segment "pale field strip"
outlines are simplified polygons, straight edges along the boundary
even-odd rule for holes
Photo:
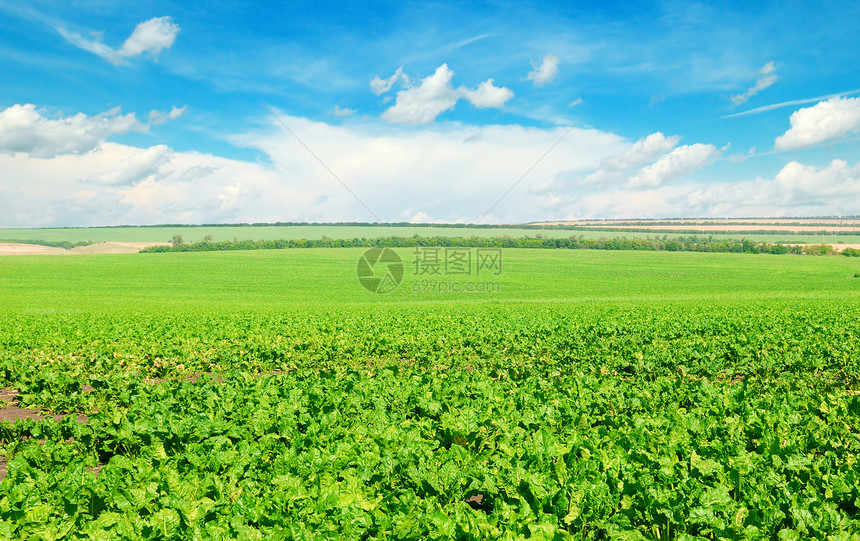
[[[816,231],[855,232],[860,224],[860,219],[854,218],[824,218],[820,219],[800,218],[753,218],[749,219],[664,219],[642,220],[627,219],[611,220],[576,220],[532,223],[536,226],[577,226],[597,229],[604,228],[634,228],[660,230],[682,229],[689,230],[714,231],[740,231],[753,229],[776,232],[805,232]]]
[[[679,223],[675,225],[664,224],[654,225],[643,223],[639,224],[600,223],[588,224],[569,222],[563,222],[555,225],[573,225],[595,230],[608,229],[621,229],[667,231],[676,231],[680,229],[686,231],[719,232],[746,231],[754,230],[761,233],[789,233],[812,232],[838,232],[853,233],[858,230],[855,226],[842,227],[837,226],[781,225],[762,227],[752,224],[748,225],[734,224],[707,225],[685,224]],[[543,226],[552,224],[539,224]]]
[[[84,246],[78,246],[68,250],[64,248],[29,244],[13,243],[0,243],[0,255],[63,255],[86,254],[130,254],[139,252],[141,249],[152,246],[166,244],[168,243],[148,242],[105,242]]]

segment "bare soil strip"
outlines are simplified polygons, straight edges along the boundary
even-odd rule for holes
[[[545,223],[533,225],[548,226],[556,225],[581,227],[582,229],[609,230],[664,231],[732,232],[743,231],[754,231],[758,233],[802,233],[806,232],[853,233],[860,233],[860,228],[852,225],[847,226],[829,225],[788,225],[746,224],[703,224],[687,223],[665,224],[631,223],[600,222],[594,223],[571,222],[560,222],[556,223]]]
[[[104,242],[85,246],[78,246],[70,250],[62,248],[29,244],[9,243],[0,243],[0,255],[63,255],[86,254],[130,254],[139,252],[141,249],[158,245],[164,245],[168,243],[148,242]]]

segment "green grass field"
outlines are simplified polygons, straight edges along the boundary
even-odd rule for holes
[[[503,250],[503,272],[498,276],[484,272],[480,276],[438,277],[438,281],[498,281],[499,293],[416,293],[414,284],[434,277],[414,274],[413,253],[407,249],[398,250],[407,270],[401,287],[387,295],[375,295],[361,288],[356,277],[356,262],[364,249],[343,249],[306,249],[228,252],[109,255],[85,255],[59,259],[48,256],[22,256],[0,259],[0,286],[3,311],[55,311],[226,310],[275,310],[309,306],[404,305],[446,302],[461,304],[540,302],[566,303],[680,301],[696,303],[712,300],[762,302],[773,299],[837,300],[854,301],[860,290],[860,279],[852,278],[860,269],[860,263],[849,258],[723,254],[608,251]]]
[[[415,292],[411,250],[400,250],[407,272],[399,288],[386,295],[371,294],[357,281],[356,267],[362,248],[226,252],[7,257],[0,259],[0,387],[22,407],[87,415],[87,423],[49,418],[0,422],[0,450],[9,473],[0,483],[0,539],[79,537],[146,539],[270,538],[275,539],[856,539],[860,526],[860,277],[860,265],[853,258],[657,252],[504,250],[502,273],[442,279],[498,282],[498,292]]]
[[[372,238],[391,236],[470,236],[489,237],[504,236],[519,237],[540,235],[550,238],[563,238],[580,235],[589,239],[625,237],[636,238],[678,236],[674,233],[653,233],[598,231],[594,230],[580,231],[551,229],[511,228],[390,227],[342,226],[305,226],[213,227],[192,226],[188,227],[117,227],[95,228],[19,229],[0,229],[0,240],[29,240],[82,242],[86,241],[99,242],[118,241],[123,242],[168,242],[176,235],[181,235],[186,242],[200,242],[209,234],[214,241],[233,240],[287,240],[300,239],[317,240],[325,236],[333,239]],[[743,238],[774,243],[860,243],[860,235],[838,235],[738,234],[714,233],[712,237],[718,239],[736,239]]]

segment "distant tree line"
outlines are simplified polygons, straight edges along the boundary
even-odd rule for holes
[[[504,248],[573,249],[666,251],[741,253],[828,255],[840,254],[831,245],[818,245],[796,246],[753,241],[748,239],[741,240],[691,236],[683,237],[641,238],[615,238],[587,239],[580,236],[561,238],[525,237],[521,238],[505,237],[451,237],[439,236],[425,237],[421,236],[403,237],[394,236],[374,238],[333,239],[325,237],[314,240],[303,239],[297,240],[251,240],[213,241],[208,239],[201,242],[185,243],[178,234],[172,240],[170,245],[158,245],[142,249],[142,253],[218,251],[302,248],[329,248],[382,246],[407,248],[412,247],[481,247]],[[846,256],[860,256],[860,250],[848,248],[840,253]]]
[[[91,241],[78,241],[74,242],[68,241],[33,240],[10,239],[0,239],[0,242],[7,243],[28,244],[60,248],[69,249],[79,246],[86,246],[94,243]]]

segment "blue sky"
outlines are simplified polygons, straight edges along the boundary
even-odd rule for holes
[[[860,215],[860,42],[856,30],[860,4],[643,2],[511,3],[330,2],[302,3],[211,2],[204,5],[164,2],[0,2],[0,224],[6,227],[265,221],[373,221],[514,222],[584,218]]]

